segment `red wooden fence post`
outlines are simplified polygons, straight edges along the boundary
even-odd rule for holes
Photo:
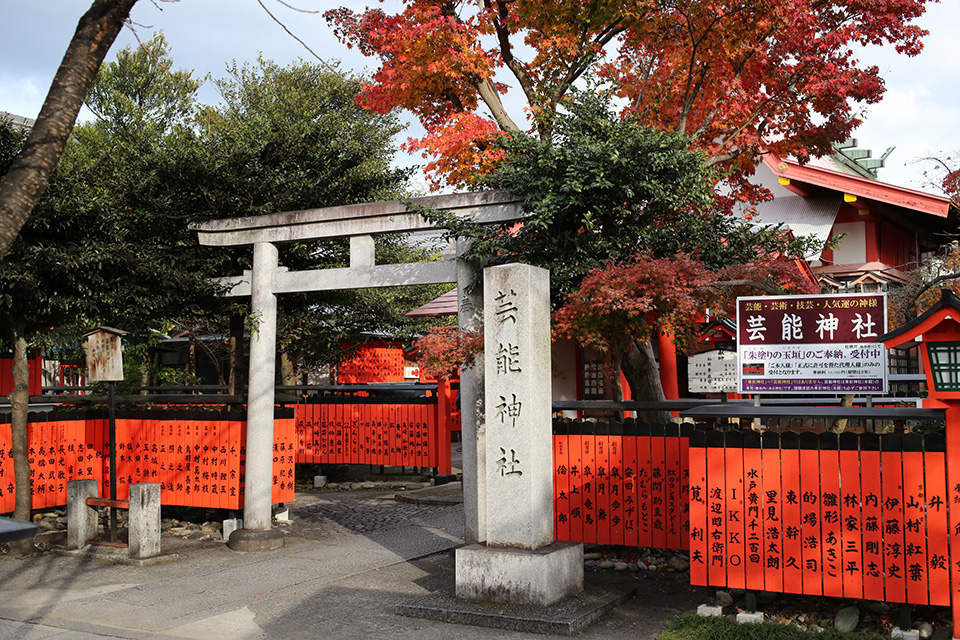
[[[29,369],[29,393],[32,395],[41,395],[42,391],[43,377],[43,359],[40,351],[37,351]]]
[[[451,414],[453,403],[451,395],[451,386],[449,380],[440,380],[438,384],[437,403],[437,416],[436,425],[437,441],[439,449],[438,454],[439,474],[450,474],[452,469],[451,454]]]
[[[677,351],[673,334],[661,328],[657,333],[657,344],[660,356],[659,360],[660,376],[665,398],[669,400],[679,399],[679,382],[677,362]],[[677,411],[672,413],[677,416]]]

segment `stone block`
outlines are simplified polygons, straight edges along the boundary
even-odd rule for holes
[[[242,518],[232,518],[223,520],[222,530],[223,540],[229,540],[230,534],[234,531],[243,528],[243,522]]]
[[[697,615],[704,617],[721,617],[723,614],[723,609],[721,606],[702,604],[697,607]]]
[[[896,626],[891,632],[891,638],[895,639],[912,640],[920,640],[920,635],[919,630],[913,629],[907,630],[903,630]]]
[[[129,491],[128,511],[129,539],[128,543],[130,558],[149,558],[160,554],[161,546],[160,538],[161,534],[161,494],[160,483],[140,483],[131,485]]]
[[[458,548],[456,552],[456,597],[476,601],[485,600],[526,605],[550,605],[583,589],[583,547],[581,543],[559,542],[534,550],[490,547],[477,544]]]
[[[512,264],[484,269],[485,418],[486,452],[485,468],[477,471],[486,477],[486,541],[489,546],[534,549],[553,543],[552,381],[551,365],[549,271],[528,265]]]
[[[233,531],[228,540],[228,547],[235,551],[254,552],[272,551],[283,548],[285,541],[284,533],[277,529],[270,529],[262,530],[243,528]]]
[[[764,614],[761,612],[748,612],[745,611],[737,613],[736,620],[739,624],[761,624],[764,620]]]
[[[67,486],[67,549],[80,549],[86,546],[87,542],[98,536],[98,513],[96,508],[87,506],[86,499],[98,497],[97,481],[93,479],[68,481]]]
[[[327,477],[322,475],[314,476],[313,483],[314,488],[323,488],[327,483]]]

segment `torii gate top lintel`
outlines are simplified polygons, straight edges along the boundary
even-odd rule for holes
[[[250,245],[263,242],[280,243],[429,230],[437,228],[415,211],[410,211],[406,201],[394,200],[285,212],[255,216],[213,220],[192,224],[191,228],[197,231],[200,244],[211,246],[229,246]],[[503,191],[485,191],[413,198],[408,201],[414,205],[448,212],[480,222],[495,223],[523,218],[521,200]]]
[[[193,224],[201,244],[211,246],[274,245],[278,243],[343,238],[350,239],[350,267],[291,272],[262,264],[270,273],[270,291],[274,294],[457,282],[456,261],[449,260],[404,264],[375,265],[374,235],[434,230],[438,227],[424,218],[419,212],[410,210],[404,201],[395,200],[279,213],[240,218],[215,220]],[[412,204],[443,211],[478,222],[492,223],[523,219],[522,200],[502,191],[488,191],[425,197],[409,200]],[[220,282],[227,287],[226,296],[239,297],[251,295],[253,274],[245,271],[244,275],[220,278]],[[254,272],[258,268],[255,256]]]

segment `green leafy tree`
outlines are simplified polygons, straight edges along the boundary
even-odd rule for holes
[[[286,67],[259,58],[256,64],[228,65],[226,78],[215,82],[224,101],[220,105],[201,108],[196,120],[198,142],[189,172],[193,185],[191,210],[213,218],[254,215],[404,197],[410,170],[392,168],[393,138],[403,129],[394,113],[375,114],[353,104],[360,81],[303,61]],[[342,342],[358,340],[365,333],[381,333],[402,337],[418,331],[423,322],[411,323],[403,314],[442,292],[436,287],[410,287],[387,291],[341,291],[283,296],[280,300],[280,339],[289,360],[305,364],[333,361]],[[350,252],[345,242],[287,244],[281,247],[281,264],[294,269],[347,266]],[[377,262],[405,262],[432,258],[435,251],[414,247],[402,238],[377,238]],[[246,253],[233,253],[221,276],[248,267]]]
[[[201,107],[196,119],[199,145],[196,170],[204,172],[196,178],[196,213],[219,217],[256,215],[304,208],[350,204],[402,195],[410,171],[390,168],[395,149],[392,139],[402,128],[395,114],[373,114],[353,104],[360,81],[303,61],[285,67],[261,58],[254,64],[228,64],[227,77],[214,81],[222,98],[222,105]]]
[[[683,333],[682,323],[691,323],[695,315],[687,312],[673,317],[664,310],[700,308],[723,282],[727,288],[754,284],[768,290],[780,284],[798,285],[783,264],[808,252],[812,242],[789,237],[781,227],[758,228],[730,213],[731,201],[713,192],[715,172],[701,152],[691,151],[687,136],[652,129],[633,116],[616,116],[605,93],[581,92],[557,115],[552,135],[547,138],[514,132],[501,141],[502,159],[489,175],[478,178],[481,186],[505,189],[525,197],[530,217],[520,226],[504,224],[492,228],[446,220],[452,233],[474,239],[468,257],[486,265],[519,261],[551,269],[554,308],[564,307],[556,318],[560,333],[600,347],[613,358],[615,371],[622,369],[636,397],[650,400],[663,399],[649,332],[662,325]],[[613,375],[614,389],[620,377]]]
[[[799,256],[810,244],[800,238],[789,242],[778,227],[757,228],[728,212],[731,204],[711,188],[717,171],[700,152],[691,151],[688,137],[647,127],[636,117],[619,117],[612,111],[609,95],[600,90],[575,92],[576,100],[566,103],[568,110],[558,113],[553,135],[546,139],[523,133],[513,133],[502,142],[504,157],[491,174],[480,178],[481,186],[507,190],[524,196],[531,216],[518,230],[504,224],[490,232],[483,227],[463,228],[464,232],[477,238],[471,255],[495,263],[519,260],[550,268],[553,285],[557,293],[568,293],[577,287],[588,272],[612,262],[630,260],[641,250],[653,258],[669,257],[679,252],[695,255],[709,270],[750,261],[758,255],[776,251]]]
[[[303,62],[284,68],[263,59],[254,65],[229,65],[226,79],[216,81],[224,102],[214,108],[196,104],[197,81],[189,72],[175,69],[162,34],[136,48],[126,48],[102,69],[87,98],[96,120],[77,127],[50,188],[0,271],[5,301],[13,313],[38,318],[64,336],[101,322],[129,330],[133,341],[144,342],[173,326],[188,330],[193,338],[232,331],[235,345],[242,341],[245,303],[219,297],[211,279],[249,268],[248,252],[199,246],[187,223],[199,217],[226,217],[345,204],[395,197],[403,194],[408,171],[391,169],[392,137],[401,129],[394,115],[371,114],[353,104],[357,81]],[[283,299],[285,342],[303,361],[327,359],[344,340],[355,339],[363,332],[403,332],[404,312],[439,293],[432,287],[388,292],[334,292],[325,297],[293,296]],[[284,264],[297,269],[344,265],[349,258],[345,243],[284,246]],[[417,250],[401,240],[378,243],[378,258],[385,262],[429,258],[429,251]]]

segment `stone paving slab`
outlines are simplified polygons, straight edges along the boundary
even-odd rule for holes
[[[462,482],[452,482],[438,486],[433,486],[421,489],[402,492],[395,495],[395,499],[399,502],[423,505],[448,506],[453,505],[462,504],[463,498]]]
[[[508,630],[571,636],[579,634],[605,614],[632,596],[637,590],[636,585],[612,584],[595,579],[585,579],[584,592],[566,598],[550,606],[518,605],[484,601],[472,602],[456,598],[452,591],[441,591],[397,605],[397,614],[415,618],[423,618],[444,622]]]

